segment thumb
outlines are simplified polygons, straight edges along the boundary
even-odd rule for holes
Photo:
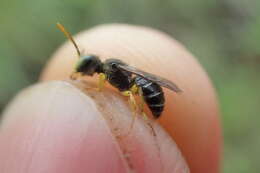
[[[46,172],[50,173],[59,172],[67,173],[74,172],[80,173],[91,172],[102,172],[121,173],[134,171],[143,173],[164,172],[189,172],[188,168],[178,149],[172,139],[157,125],[153,124],[156,136],[151,132],[151,128],[141,119],[137,119],[129,136],[124,135],[128,132],[130,123],[132,119],[132,113],[122,97],[112,91],[96,92],[92,90],[86,90],[77,85],[61,81],[54,81],[36,85],[24,91],[18,95],[6,110],[0,128],[0,173],[7,173],[20,172],[18,173]]]

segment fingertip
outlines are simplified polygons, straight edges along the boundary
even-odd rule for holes
[[[37,85],[26,90],[19,95],[9,107],[5,113],[1,128],[0,143],[0,170],[5,173],[18,172],[22,172],[26,173],[33,172],[62,172],[66,173],[73,172],[104,172],[109,169],[112,172],[128,172],[128,168],[125,165],[125,161],[121,158],[117,147],[114,145],[109,132],[100,117],[100,112],[96,109],[95,105],[91,99],[82,95],[79,91],[70,85],[64,82],[55,82]],[[109,159],[104,157],[105,155],[109,156]]]
[[[160,127],[155,125],[155,129],[157,133],[157,139],[152,135],[151,130],[142,120],[137,119],[133,130],[129,136],[125,137],[131,120],[132,113],[122,97],[110,91],[98,92],[94,90],[84,92],[86,85],[68,83],[68,82],[57,81],[39,84],[28,89],[21,93],[10,105],[5,112],[0,131],[0,172],[6,173],[17,172],[24,172],[28,173],[33,172],[62,172],[66,173],[73,172],[120,172],[120,173],[133,171],[140,172],[160,172],[164,169],[168,172],[175,170],[181,170],[178,172],[188,172],[188,168],[177,147],[171,139]]]

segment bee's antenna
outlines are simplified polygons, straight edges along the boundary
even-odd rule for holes
[[[78,46],[74,40],[72,36],[65,28],[62,24],[58,23],[57,22],[57,26],[61,31],[62,32],[63,32],[67,38],[71,41],[76,49],[78,56],[82,55],[81,54]]]

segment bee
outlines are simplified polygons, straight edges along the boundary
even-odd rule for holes
[[[162,87],[167,88],[177,93],[183,92],[175,83],[174,83],[164,78],[146,72],[131,66],[124,62],[118,59],[106,59],[103,63],[97,55],[81,55],[78,47],[71,35],[61,24],[57,23],[58,28],[62,31],[73,44],[77,51],[79,58],[75,68],[75,71],[70,78],[75,79],[79,76],[92,76],[96,73],[99,74],[99,82],[98,87],[101,91],[106,81],[119,90],[123,95],[128,97],[132,108],[136,110],[137,105],[133,95],[139,95],[141,98],[142,103],[141,103],[139,108],[143,115],[146,116],[143,110],[143,106],[145,102],[147,104],[155,119],[159,118],[162,113],[164,109],[165,100],[164,93]]]

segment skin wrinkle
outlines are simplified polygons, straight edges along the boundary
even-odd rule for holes
[[[111,131],[119,145],[126,161],[127,161],[129,168],[135,170],[135,167],[142,167],[135,164],[131,158],[132,150],[129,146],[132,146],[128,143],[134,143],[130,141],[135,141],[133,146],[140,146],[155,145],[155,156],[158,157],[158,160],[161,166],[159,172],[164,172],[164,162],[162,161],[160,147],[161,147],[158,142],[158,137],[163,136],[163,141],[167,139],[169,146],[173,144],[172,140],[163,132],[154,121],[153,125],[157,132],[158,131],[159,136],[154,136],[147,124],[145,122],[145,127],[141,132],[136,130],[142,130],[135,125],[131,132],[130,136],[125,136],[129,128],[121,127],[119,123],[125,121],[130,122],[132,114],[130,111],[130,115],[126,116],[114,117],[113,114],[125,114],[125,111],[122,112],[120,111],[126,109],[124,108],[122,109],[123,104],[117,101],[113,95],[109,94],[102,94],[108,92],[106,90],[101,92],[94,96],[95,91],[91,90],[85,90],[77,83],[76,85],[88,95],[93,98],[97,105],[98,109],[102,112],[103,118],[107,121],[107,125],[110,127]],[[141,138],[137,137],[144,133],[143,130],[148,131],[149,135],[152,139],[152,143],[146,144],[141,144],[144,142],[137,144],[140,139]],[[180,152],[177,152],[177,158],[175,158],[181,162],[184,161],[181,156]],[[146,149],[138,149],[139,154],[142,155],[140,152]],[[117,107],[116,111],[111,107]],[[182,172],[188,172],[188,169],[187,169]],[[176,167],[180,163],[176,162]],[[126,120],[117,120],[118,119],[128,119]],[[118,129],[115,131],[112,129]],[[148,167],[143,169],[149,169]],[[140,169],[138,172],[142,172]],[[138,128],[139,129],[135,129],[135,127]],[[117,132],[122,132],[118,134]],[[141,117],[140,115],[137,117]],[[117,95],[119,94],[114,93]],[[171,172],[170,170],[167,171]],[[119,112],[120,113],[114,113]],[[167,147],[170,148],[172,147]]]
[[[78,95],[79,93],[83,99],[86,100],[87,96],[86,98],[86,95],[81,92],[70,84],[63,82],[58,82],[59,84],[59,92],[58,90],[59,94],[58,92],[59,96],[61,94],[60,91],[64,89],[63,88],[64,84],[68,85],[66,86],[70,88],[70,90],[73,89],[73,91],[76,91]],[[89,103],[92,105],[91,107],[93,107],[93,106],[96,107],[96,106],[92,100],[88,99],[89,101],[85,101],[86,102],[92,101]],[[105,127],[107,127],[107,130],[109,133],[109,128],[107,126],[107,123],[103,122],[105,121],[102,121]],[[112,142],[115,142],[115,143],[113,143],[117,146],[118,146],[117,143],[116,144],[115,140],[112,140]],[[37,151],[39,154],[38,149],[35,149],[32,151]],[[118,148],[118,152],[120,152],[121,151],[119,147],[116,148]],[[44,135],[32,135],[35,136],[41,136],[41,137]],[[27,173],[30,169],[29,167],[28,170],[26,170]],[[127,168],[127,164],[125,164],[126,169]],[[120,158],[124,161],[123,157]],[[119,154],[119,156],[122,156],[122,154]],[[49,117],[47,116],[42,116],[45,117]],[[38,141],[39,142],[38,140],[34,140],[34,141]],[[101,117],[102,117],[101,113],[100,116]],[[34,159],[37,160],[37,158]],[[129,172],[129,171],[130,170],[126,171]],[[35,142],[34,145],[35,147]],[[32,150],[31,148],[30,151]],[[55,83],[57,83],[56,81]],[[44,85],[46,85],[45,83]],[[44,126],[43,124],[42,126]],[[37,144],[36,146],[38,146]],[[22,170],[24,170],[23,168]]]
[[[48,117],[49,116],[45,116],[48,115],[50,111],[51,113],[52,102],[53,104],[54,98],[55,98],[57,93],[56,91],[57,91],[59,87],[57,86],[55,86],[51,91],[53,92],[49,95],[51,96],[50,99],[50,103],[46,109],[45,108],[45,112],[43,112],[41,117],[46,117],[45,120],[45,122]],[[44,128],[43,124],[40,126],[35,130],[34,130],[36,134],[38,133],[38,135],[34,135],[32,136],[35,136],[35,139],[31,141],[35,141],[36,142],[32,145],[36,147],[38,147],[39,145],[37,144],[41,141],[39,141],[40,137],[45,133],[43,133]],[[32,163],[37,151],[38,151],[37,148],[34,149],[31,149],[32,152],[30,160],[27,165],[25,169],[24,167],[24,170],[28,170],[24,172],[29,172],[30,168],[32,167]]]
[[[4,133],[6,130],[8,126],[14,117],[12,116],[8,116],[8,118],[4,115],[11,115],[13,111],[14,110],[10,109],[12,106],[12,104],[8,104],[6,109],[4,111],[2,115],[3,115],[1,121],[2,123],[0,125],[0,135]],[[28,91],[28,89],[24,90],[23,92],[19,93],[17,97],[18,99],[26,95],[26,94],[30,95],[31,93],[25,91]],[[1,162],[4,163],[11,163],[12,159],[11,157],[7,157]],[[4,166],[0,168],[0,172],[7,172],[5,171],[8,167],[6,166]],[[15,151],[10,150],[10,155],[14,155]],[[24,144],[22,143],[19,145],[20,149],[23,145]],[[26,142],[23,143],[26,143],[28,141],[26,140],[25,140]],[[2,164],[5,165],[9,165],[7,164]],[[21,103],[24,104],[24,102]],[[4,122],[6,123],[3,123]]]
[[[26,171],[27,173],[29,169],[33,159],[33,155],[35,154],[29,154],[30,156],[30,158],[26,159],[30,161],[26,162],[27,164],[22,167],[25,167],[20,169],[22,170],[28,170]],[[24,146],[29,150],[27,151],[34,151],[34,153],[38,150],[34,150],[30,149],[30,150],[27,148],[32,148],[29,146],[36,146],[38,145],[33,145],[30,143],[26,144],[28,145],[22,145],[20,146]],[[40,134],[40,131],[42,131],[42,126],[38,127],[36,127],[38,128],[32,131],[36,134]],[[34,135],[36,139],[37,137],[39,140],[40,135]],[[3,167],[3,172],[5,172],[4,170],[6,169],[4,168]],[[38,140],[34,140],[34,141],[39,142]],[[21,96],[23,96],[23,94],[18,95]],[[49,109],[46,109],[46,113],[48,110]],[[53,98],[54,98],[54,96],[50,97]],[[8,116],[7,119],[10,119]],[[47,116],[43,116],[41,117],[45,117]],[[5,123],[5,124],[9,124],[7,123],[9,122]],[[3,120],[5,119],[4,117]],[[12,116],[11,118],[13,118]]]
[[[94,94],[88,91],[83,89],[83,86],[78,85],[79,83],[78,84],[77,82],[77,87],[81,88],[82,91],[88,95],[92,96],[92,97],[97,104],[97,108],[103,113],[101,114],[104,119],[107,123],[105,124],[108,126],[113,137],[115,137],[115,140],[121,149],[120,149],[122,152],[122,156],[126,156],[128,157],[124,157],[128,165],[129,169],[134,170],[135,168],[131,160],[128,156],[131,155],[131,151],[126,147],[124,147],[129,145],[128,142],[124,142],[128,140],[126,139],[124,141],[124,138],[127,138],[129,137],[124,135],[128,133],[126,133],[126,130],[123,130],[122,127],[117,127],[116,123],[113,120],[117,117],[113,117],[113,112],[116,112],[111,108],[114,107],[121,108],[122,111],[122,105],[120,106],[118,106],[117,102],[114,101],[114,97],[108,99],[108,98],[104,96],[105,95],[101,93],[99,94],[101,98],[98,99],[98,98],[93,97]],[[121,134],[117,134],[112,130],[114,129],[121,129],[122,133]],[[104,107],[105,104],[103,103],[108,103],[109,105]],[[123,112],[118,113],[120,114],[125,114],[124,110]],[[161,159],[160,158],[160,163],[162,163]],[[162,170],[161,168],[161,172],[163,172]],[[101,99],[101,103],[100,101]],[[110,99],[110,103],[109,101]]]
[[[112,140],[114,143],[120,154],[119,155],[124,162],[123,162],[125,166],[126,167],[127,167],[128,172],[131,172],[131,167],[129,165],[128,161],[124,159],[121,147],[120,146],[116,141],[117,140],[116,139],[111,131],[108,123],[107,123],[105,118],[104,117],[104,111],[103,113],[99,113],[99,117],[100,117],[105,121],[101,121],[104,125],[109,133],[110,137],[115,139],[115,140]],[[79,87],[79,85],[74,85],[76,84],[71,83],[71,81],[66,82],[64,81],[61,82],[74,90],[80,95],[81,95],[82,98],[85,99],[89,96],[84,89],[80,88],[80,90],[74,88],[73,86],[75,86]],[[89,100],[88,103],[91,103],[92,106],[90,107],[93,107],[99,110],[100,110],[98,106],[95,101],[95,98],[94,100],[88,99]],[[82,91],[84,92],[79,92]],[[98,112],[97,110],[96,112]],[[87,140],[86,138],[85,140]]]

